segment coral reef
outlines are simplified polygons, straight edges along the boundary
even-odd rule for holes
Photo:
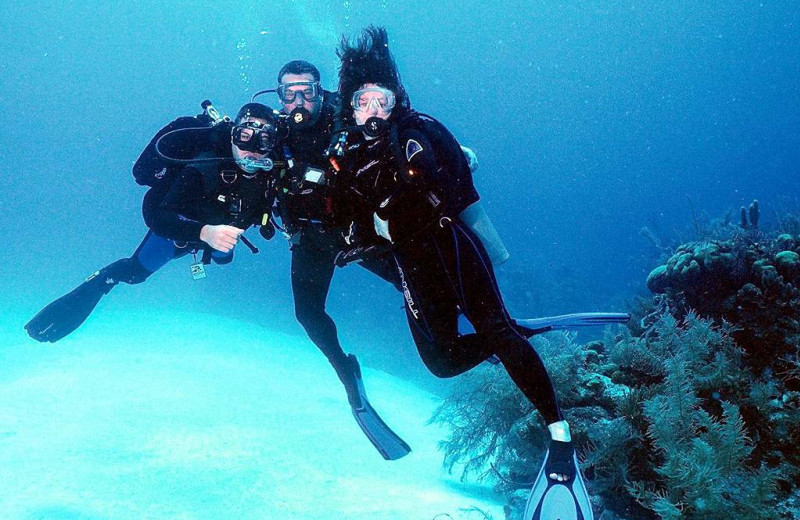
[[[749,232],[724,240],[693,242],[681,245],[665,263],[652,271],[647,280],[647,287],[655,293],[664,295],[674,315],[680,317],[692,310],[719,323],[724,321],[734,325],[733,337],[748,355],[748,362],[757,373],[769,367],[781,373],[791,369],[790,363],[781,360],[792,354],[800,340],[800,240],[788,234],[781,234],[771,238],[760,236],[756,241]],[[800,390],[800,380],[794,378],[790,383],[792,390]]]
[[[789,489],[798,489],[796,477],[800,464],[795,447],[800,439],[800,394],[782,388],[779,380],[753,375],[744,361],[745,355],[732,338],[730,327],[719,327],[690,313],[680,322],[667,313],[659,316],[645,335],[637,337],[626,330],[620,335],[578,346],[567,333],[536,339],[534,345],[546,361],[578,446],[583,447],[584,468],[597,509],[605,518],[642,519],[793,518],[788,513],[780,514],[778,506],[787,499]],[[464,474],[493,479],[508,495],[514,518],[520,513],[548,442],[544,423],[498,366],[479,369],[463,376],[431,420],[447,424],[453,434],[441,444],[447,467],[462,463]]]
[[[743,209],[740,227],[727,222],[715,228],[715,238],[683,243],[648,277],[647,285],[656,295],[638,300],[631,312],[636,318],[629,327],[607,331],[604,340],[579,345],[571,334],[553,333],[533,339],[532,344],[545,361],[582,457],[584,470],[599,518],[607,520],[676,519],[786,519],[800,517],[800,314],[800,237],[790,232],[799,220],[787,217],[771,235],[759,228],[758,201]],[[491,480],[509,496],[510,518],[518,518],[549,441],[543,421],[499,367],[482,367],[462,377],[431,420],[449,425],[452,436],[441,444],[448,468],[462,463],[463,474]]]

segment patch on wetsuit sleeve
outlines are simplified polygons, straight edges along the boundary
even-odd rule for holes
[[[408,139],[406,146],[406,155],[407,161],[411,160],[413,156],[424,150],[420,143],[413,139]]]

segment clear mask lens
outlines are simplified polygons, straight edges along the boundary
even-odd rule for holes
[[[318,100],[320,96],[321,90],[318,82],[293,82],[291,83],[284,83],[279,85],[276,91],[281,101],[285,104],[295,103],[299,95],[305,102],[314,102]]]
[[[274,147],[277,137],[277,133],[274,126],[268,124],[264,125],[256,122],[247,122],[234,127],[232,133],[232,143],[240,149],[261,154],[269,153]]]
[[[395,96],[393,92],[387,89],[379,87],[371,87],[356,91],[353,96],[352,103],[353,110],[365,112],[375,109],[380,111],[389,112],[395,107]]]

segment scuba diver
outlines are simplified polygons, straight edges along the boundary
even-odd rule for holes
[[[307,61],[295,60],[284,65],[279,72],[277,88],[260,91],[253,98],[272,91],[277,94],[288,122],[281,149],[284,167],[276,176],[276,213],[282,223],[282,230],[290,242],[291,258],[291,283],[297,319],[312,341],[327,358],[345,388],[354,418],[368,438],[386,460],[395,460],[411,452],[409,446],[386,425],[368,401],[358,361],[354,355],[345,353],[339,341],[335,323],[326,310],[326,302],[338,255],[346,246],[344,240],[345,230],[336,228],[333,219],[334,193],[325,180],[330,166],[326,154],[332,135],[338,103],[337,94],[321,89],[319,69]],[[399,282],[390,255],[375,255],[360,263],[363,267],[396,286]]]
[[[491,358],[502,364],[512,380],[545,419],[551,438],[550,448],[528,503],[525,519],[594,518],[578,464],[569,428],[559,407],[552,383],[541,359],[526,338],[556,328],[625,322],[627,314],[583,314],[535,320],[512,320],[504,304],[484,242],[461,215],[479,199],[466,160],[452,134],[434,118],[413,111],[389,48],[386,29],[370,26],[353,45],[345,38],[337,53],[341,61],[339,91],[342,101],[341,118],[345,131],[336,146],[337,184],[348,201],[341,205],[351,212],[348,218],[358,247],[389,243],[401,281],[411,331],[423,362],[437,377],[451,377],[460,374]],[[460,334],[457,327],[460,312],[472,323],[476,333]]]
[[[295,60],[283,65],[277,76],[278,88],[259,91],[253,96],[253,100],[264,94],[276,93],[282,108],[281,112],[289,122],[282,144],[285,168],[276,175],[276,213],[290,242],[291,258],[291,281],[297,319],[312,341],[327,358],[345,388],[353,415],[368,438],[386,460],[395,460],[411,452],[409,446],[387,426],[370,404],[365,391],[359,363],[355,355],[346,354],[339,341],[336,325],[326,310],[326,302],[335,268],[357,260],[359,265],[393,285],[399,292],[403,291],[393,259],[386,248],[373,248],[366,254],[362,248],[357,255],[346,255],[353,252],[345,238],[349,233],[347,226],[339,226],[336,216],[339,199],[336,188],[329,183],[331,165],[328,154],[332,138],[337,138],[339,134],[335,128],[339,106],[338,94],[323,89],[320,84],[321,77],[317,67],[307,61]],[[471,149],[463,148],[463,152],[473,166],[477,168],[477,159]]]
[[[234,247],[240,239],[254,252],[258,251],[241,235],[250,225],[267,223],[271,201],[272,170],[274,162],[271,156],[277,143],[277,117],[272,109],[258,102],[243,105],[233,122],[220,116],[209,101],[204,101],[202,115],[177,119],[159,131],[142,153],[132,169],[137,183],[151,186],[144,198],[142,213],[149,230],[131,257],[118,260],[92,274],[77,288],[46,306],[24,326],[31,338],[41,342],[56,342],[74,331],[86,320],[103,296],[120,283],[139,284],[170,261],[192,253],[195,258],[191,271],[194,279],[205,278],[205,266],[211,262],[226,264],[232,260]],[[262,225],[262,235],[268,236],[271,227]],[[203,258],[197,261],[198,252]]]

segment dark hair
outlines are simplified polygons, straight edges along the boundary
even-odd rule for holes
[[[237,114],[234,120],[234,123],[238,124],[244,119],[248,117],[263,119],[274,123],[275,117],[273,109],[263,104],[251,102],[243,105]]]
[[[320,74],[317,68],[312,64],[303,60],[295,60],[287,63],[281,68],[278,74],[277,80],[280,85],[281,79],[285,74],[311,74],[316,82],[320,82]]]
[[[409,99],[403,85],[394,59],[388,47],[388,36],[385,27],[370,26],[363,30],[357,41],[351,44],[347,37],[343,35],[337,54],[341,61],[341,67],[339,73],[339,91],[341,98],[341,115],[346,119],[351,119],[353,110],[350,103],[353,95],[363,84],[373,83],[390,90],[396,95],[396,105],[392,113],[392,119],[410,107]]]

